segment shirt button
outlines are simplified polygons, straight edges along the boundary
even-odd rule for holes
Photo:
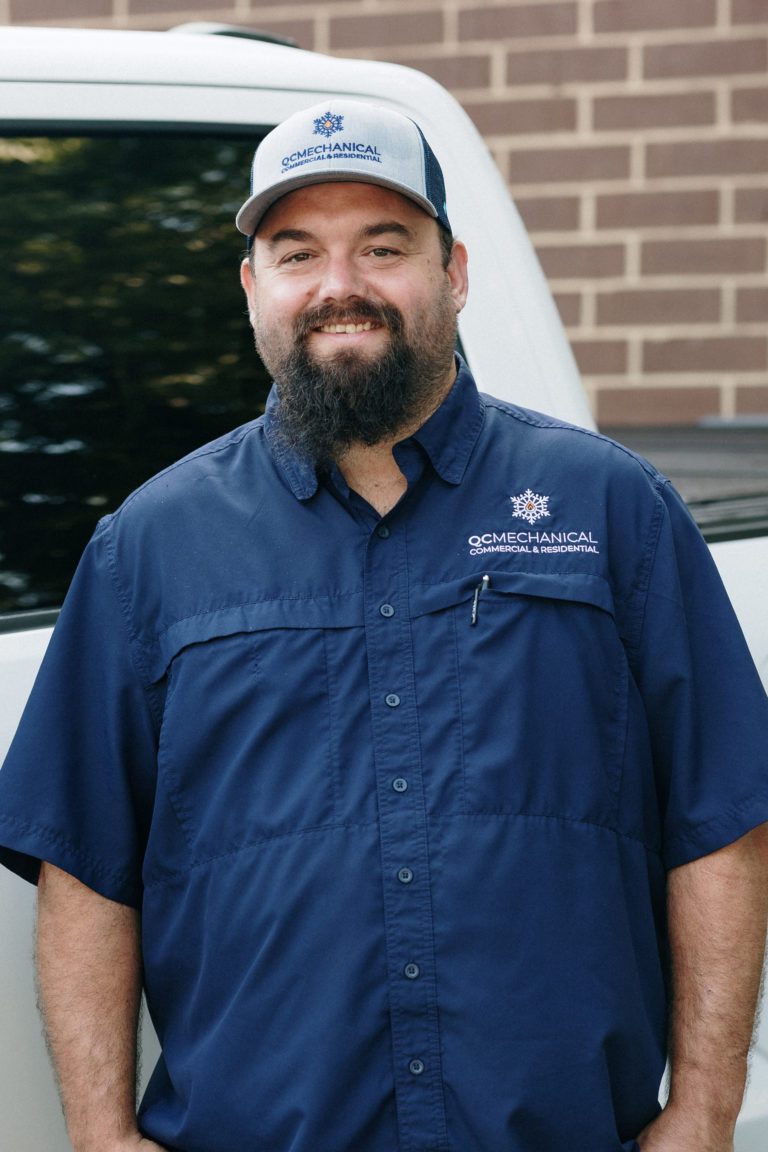
[[[414,878],[414,873],[409,867],[403,867],[397,872],[397,877],[400,882],[404,884],[410,884]]]
[[[399,793],[404,793],[408,788],[408,782],[405,778],[400,777],[393,779],[392,786],[395,791]]]
[[[414,1059],[409,1062],[409,1071],[415,1076],[419,1076],[425,1072],[425,1064],[419,1059]]]
[[[387,539],[390,535],[390,531],[389,527],[385,524],[379,524],[376,530],[376,534],[379,538],[383,539]]]
[[[395,608],[390,604],[386,603],[381,605],[379,610],[381,615],[386,618],[389,618],[395,615]]]
[[[404,970],[404,974],[408,980],[414,980],[418,978],[420,974],[420,966],[412,962],[405,965]]]
[[[399,706],[400,702],[400,697],[394,693],[389,693],[385,698],[385,702],[389,707],[394,708]]]

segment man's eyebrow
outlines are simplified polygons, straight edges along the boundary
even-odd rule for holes
[[[291,228],[282,229],[275,233],[267,239],[268,246],[273,249],[283,242],[297,242],[301,243],[308,242],[312,239],[312,234],[306,230]]]
[[[414,233],[402,223],[396,220],[387,220],[373,223],[360,229],[359,234],[361,238],[370,239],[385,235],[398,235],[409,241],[414,241]],[[307,230],[298,228],[283,228],[266,238],[269,247],[273,250],[282,243],[288,242],[309,243],[314,239],[314,234]]]
[[[414,240],[414,233],[407,227],[399,221],[391,220],[393,221],[384,221],[372,224],[361,229],[361,235],[366,238],[373,238],[387,234],[394,234],[399,235],[410,241]]]

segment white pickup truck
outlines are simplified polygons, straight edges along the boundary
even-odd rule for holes
[[[481,139],[457,103],[432,79],[395,65],[328,58],[281,44],[188,26],[175,34],[11,28],[0,29],[0,273],[4,317],[0,337],[0,761],[4,756],[47,643],[55,614],[79,552],[96,521],[147,476],[193,447],[258,413],[266,383],[255,362],[236,276],[241,247],[231,220],[244,192],[250,154],[265,131],[293,112],[337,93],[387,104],[418,119],[444,166],[452,224],[470,251],[471,298],[459,324],[462,350],[483,390],[583,425],[592,423],[582,386],[548,288],[518,214]],[[32,964],[34,891],[4,870],[0,875],[0,1144],[1,1152],[65,1152],[69,1147],[36,1012]],[[768,535],[715,543],[714,552],[764,680],[768,679]],[[737,1134],[736,1152],[763,1152],[768,1146],[768,1027],[757,1037],[750,1084]],[[154,1041],[147,1027],[144,1064],[151,1065]]]

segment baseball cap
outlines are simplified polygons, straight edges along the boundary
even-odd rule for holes
[[[255,152],[251,172],[251,194],[237,214],[236,226],[244,235],[252,236],[269,207],[283,196],[296,189],[316,183],[347,181],[375,184],[394,190],[409,198],[450,231],[446,209],[444,179],[439,163],[417,124],[401,113],[380,106],[344,99],[332,99],[294,114],[266,135]]]

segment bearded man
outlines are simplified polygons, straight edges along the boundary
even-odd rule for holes
[[[101,523],[83,559],[0,781],[2,861],[39,884],[39,974],[46,1021],[75,1152],[689,1152],[732,1152],[761,971],[766,924],[767,702],[705,545],[675,492],[649,464],[598,435],[481,395],[455,349],[457,317],[467,297],[467,251],[451,234],[440,167],[417,125],[396,112],[341,100],[296,114],[266,137],[254,159],[252,192],[237,218],[251,245],[241,273],[257,347],[276,383],[265,415],[164,471]],[[137,1114],[134,1096],[137,1013],[142,985],[163,1051]],[[663,1111],[657,1093],[668,1054],[672,1085]]]

